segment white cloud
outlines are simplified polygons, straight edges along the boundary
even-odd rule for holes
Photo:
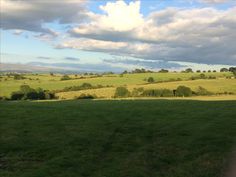
[[[86,40],[85,38],[94,40],[92,45],[93,51],[109,51],[110,48],[112,52],[116,52],[117,54],[141,57],[148,59],[182,61],[208,63],[214,63],[219,64],[223,63],[232,64],[236,63],[235,57],[236,51],[236,47],[235,43],[236,37],[236,6],[226,10],[217,10],[216,8],[206,8],[181,9],[173,8],[169,8],[151,13],[146,18],[142,18],[142,22],[138,24],[125,27],[124,23],[122,30],[119,27],[122,20],[117,20],[115,16],[113,19],[111,15],[106,19],[106,15],[99,15],[88,23],[82,24],[70,31],[72,37]],[[113,11],[116,6],[118,11],[119,9],[116,2],[115,2],[105,6],[106,8],[111,7]],[[106,42],[104,41],[111,42],[108,49],[104,49],[100,44]],[[125,43],[127,47],[117,47],[116,43]],[[137,19],[141,16],[139,11],[133,19]],[[84,45],[83,50],[86,50],[86,46],[91,50],[91,46],[89,45]],[[101,22],[101,18],[105,19],[106,22]],[[111,26],[106,25],[112,21]],[[128,7],[130,4],[126,4]],[[139,9],[137,6],[135,9]]]
[[[199,2],[211,4],[216,4],[228,2],[231,0],[199,0]]]

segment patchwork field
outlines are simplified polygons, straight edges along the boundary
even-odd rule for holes
[[[207,77],[215,77],[216,79],[191,80],[191,77],[195,77],[200,75],[200,73],[151,73],[131,74],[117,75],[119,74],[107,75],[102,75],[101,77],[91,76],[80,76],[70,75],[71,80],[61,81],[62,75],[56,74],[58,75],[51,76],[48,74],[41,74],[37,75],[33,74],[25,74],[26,79],[22,80],[14,80],[13,77],[2,76],[0,84],[0,96],[10,96],[13,91],[18,91],[21,85],[26,84],[33,88],[40,87],[47,90],[59,90],[71,86],[76,86],[80,85],[84,83],[89,83],[93,85],[111,86],[108,88],[104,88],[91,90],[87,90],[76,92],[59,93],[58,96],[61,98],[70,99],[83,93],[88,93],[95,94],[99,97],[104,97],[109,98],[113,96],[115,91],[116,87],[121,86],[126,86],[130,91],[134,88],[142,87],[146,89],[150,88],[155,89],[161,88],[174,89],[180,85],[184,85],[189,87],[194,90],[198,87],[201,86],[215,93],[219,93],[228,92],[236,93],[236,79],[226,79],[226,77],[230,78],[233,74],[229,72],[223,73],[216,72],[218,73],[203,73]],[[148,84],[146,78],[153,77],[156,83]],[[173,81],[178,80],[180,81]]]
[[[106,176],[111,177],[201,177],[223,177],[226,172],[236,141],[236,101],[209,101],[171,100],[150,100],[96,101],[77,100],[73,101],[33,102],[24,101],[0,102],[0,153],[0,177],[80,177],[91,176],[102,177]]]

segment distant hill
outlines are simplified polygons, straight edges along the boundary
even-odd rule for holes
[[[17,72],[21,73],[30,72],[61,72],[59,73],[67,72],[71,72],[71,70],[66,68],[65,70],[63,67],[47,66],[40,66],[32,63],[26,64],[16,64],[4,63],[0,63],[0,71],[3,72]]]

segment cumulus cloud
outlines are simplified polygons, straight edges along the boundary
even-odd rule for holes
[[[58,1],[54,0],[47,1],[37,0],[32,1],[24,0],[1,0],[1,28],[6,30],[11,29],[23,30],[37,32],[46,33],[54,35],[54,32],[50,29],[42,26],[43,24],[52,22],[57,21],[61,24],[77,23],[83,21],[88,15],[88,13],[84,7],[86,0],[62,0]]]
[[[187,9],[169,8],[151,13],[147,17],[143,17],[138,10],[140,5],[139,0],[134,7],[133,4],[126,4],[125,8],[121,9],[122,13],[126,14],[128,10],[134,9],[136,16],[134,19],[139,19],[137,25],[133,25],[121,28],[119,28],[122,20],[116,21],[118,20],[109,13],[113,13],[115,7],[120,7],[119,3],[124,4],[123,0],[117,2],[109,3],[101,9],[106,9],[106,14],[98,15],[89,22],[79,25],[71,30],[70,33],[73,38],[78,38],[66,41],[60,46],[85,50],[102,51],[116,53],[122,55],[134,56],[146,59],[151,59],[173,61],[184,61],[201,63],[228,64],[236,64],[236,47],[235,43],[236,35],[235,31],[236,27],[236,6],[225,10],[219,10],[212,7]],[[101,19],[107,19],[107,23],[101,21]],[[114,21],[109,26],[104,24],[109,24],[110,21]]]
[[[155,11],[145,16],[140,13],[141,1],[126,2],[122,0],[108,2],[104,5],[100,6],[100,10],[104,13],[97,13],[86,10],[86,0],[63,0],[59,1],[53,0],[49,1],[5,0],[1,0],[2,11],[1,12],[1,28],[6,29],[25,30],[29,31],[40,32],[40,34],[35,34],[34,37],[46,41],[50,40],[54,36],[59,34],[52,29],[48,28],[45,24],[57,21],[60,24],[67,24],[71,27],[67,34],[63,34],[62,37],[56,45],[57,49],[70,48],[81,50],[103,52],[124,56],[128,56],[146,59],[147,60],[180,61],[211,64],[236,64],[236,47],[235,43],[236,37],[236,7],[232,6],[231,8],[220,10],[212,7],[200,8],[185,8],[187,9],[169,8]],[[207,3],[217,3],[224,2],[227,0],[195,0]]]

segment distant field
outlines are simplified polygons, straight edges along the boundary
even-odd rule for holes
[[[0,102],[0,177],[111,177],[224,177],[229,161],[236,144],[236,101],[200,101],[158,100],[94,101],[75,101],[35,102],[22,101],[16,102]]]
[[[236,79],[213,79],[209,80],[206,79],[202,80],[192,80],[186,81],[166,82],[162,83],[146,84],[132,85],[128,85],[127,88],[131,91],[135,88],[143,87],[145,89],[161,89],[165,88],[170,89],[176,89],[178,86],[183,85],[189,87],[193,90],[195,91],[199,86],[201,86],[212,92],[216,93],[220,93],[229,92],[236,93]],[[60,97],[58,98],[71,99],[77,97],[83,93],[88,94],[94,94],[98,97],[103,98],[111,98],[114,96],[115,92],[115,87],[112,88],[104,88],[87,90],[77,91],[67,92],[63,92],[56,94]]]
[[[34,88],[40,87],[44,89],[53,90],[62,89],[65,87],[71,86],[80,85],[85,82],[90,83],[93,85],[97,85],[99,84],[104,86],[111,85],[115,87],[120,86],[127,85],[129,88],[138,87],[148,82],[143,79],[147,79],[149,77],[153,77],[157,82],[162,81],[167,81],[172,79],[176,79],[187,80],[193,76],[198,76],[200,73],[146,73],[142,74],[126,74],[121,77],[117,74],[111,75],[106,75],[102,77],[92,78],[77,79],[73,74],[69,76],[75,79],[72,80],[64,81],[60,81],[61,75],[50,76],[49,74],[32,75],[32,74],[25,75],[28,79],[22,80],[15,80],[12,78],[8,78],[5,76],[1,78],[0,87],[0,96],[9,96],[13,91],[17,91],[22,84],[26,84]],[[215,85],[209,86],[212,84],[211,81],[207,81],[203,80],[201,84],[197,80],[195,85],[202,84],[206,85],[212,88],[217,91],[220,90],[228,91],[232,90],[235,91],[235,80],[220,80]],[[232,76],[232,74],[228,72],[229,73],[203,73],[207,76],[214,76],[218,78],[224,78],[227,76]],[[161,86],[167,86],[171,88],[175,86],[174,83],[159,83],[155,85],[147,85],[142,87],[153,87],[158,88]],[[218,86],[222,87],[222,89],[217,89]],[[81,76],[76,76],[78,78]],[[194,84],[189,84],[193,85],[194,88]],[[227,84],[224,86],[222,85]],[[233,84],[233,89],[232,87]]]

